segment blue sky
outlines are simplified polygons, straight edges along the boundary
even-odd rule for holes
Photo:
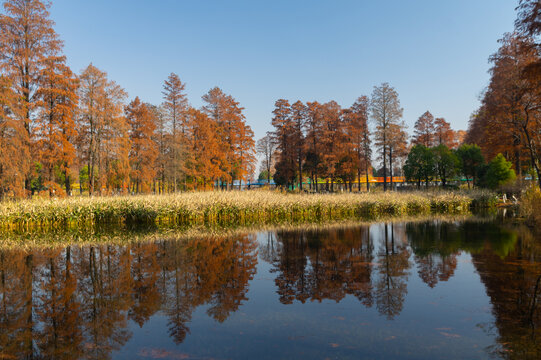
[[[356,0],[312,1],[278,0],[269,1],[141,0],[53,0],[51,15],[64,42],[69,65],[78,73],[91,62],[128,91],[130,98],[137,96],[148,102],[160,104],[162,85],[169,73],[176,72],[186,84],[190,103],[197,107],[201,106],[201,96],[216,85],[236,98],[245,108],[246,118],[258,138],[271,128],[270,124],[274,102],[279,98],[323,102],[335,100],[344,107],[350,106],[358,96],[371,94],[374,85],[387,81],[398,91],[410,133],[416,119],[427,110],[450,121],[454,129],[466,129],[469,116],[478,106],[479,95],[488,82],[488,56],[498,48],[497,40],[506,32],[513,30],[516,0],[403,0],[373,1]]]

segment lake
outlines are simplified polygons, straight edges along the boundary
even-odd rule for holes
[[[541,358],[540,308],[541,239],[524,226],[508,224],[500,220],[473,218],[469,220],[440,220],[315,227],[305,229],[266,231],[223,238],[201,238],[177,241],[167,238],[125,245],[112,244],[0,250],[0,358],[57,359],[430,359]]]

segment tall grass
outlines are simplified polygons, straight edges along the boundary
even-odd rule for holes
[[[200,192],[171,195],[159,195],[91,198],[74,198],[58,200],[31,200],[0,203],[0,228],[4,229],[59,228],[93,226],[102,224],[187,226],[216,224],[223,225],[239,225],[308,222],[325,220],[352,219],[369,220],[384,216],[403,216],[435,214],[453,214],[466,213],[473,207],[491,206],[491,196],[487,193],[388,193],[366,194],[289,194],[266,191],[248,191],[246,192]]]
[[[532,187],[523,194],[520,200],[520,212],[522,216],[526,218],[526,219],[530,225],[537,225],[541,224],[541,191],[536,187]]]

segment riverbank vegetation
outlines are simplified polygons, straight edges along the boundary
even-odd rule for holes
[[[163,196],[157,195],[113,197],[86,197],[48,200],[30,200],[0,203],[0,227],[5,229],[60,228],[91,226],[102,224],[127,225],[143,225],[188,226],[217,224],[222,225],[241,225],[304,222],[327,220],[348,219],[369,220],[384,216],[407,216],[414,215],[467,213],[473,208],[486,208],[495,205],[496,197],[491,193],[481,191],[460,193],[420,193],[320,194],[308,195],[261,191],[235,192],[197,192]]]
[[[531,225],[541,224],[541,191],[536,188],[531,188],[522,196],[520,210],[521,210],[521,214],[527,221]]]

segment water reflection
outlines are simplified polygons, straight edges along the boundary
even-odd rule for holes
[[[196,239],[185,241],[162,240],[128,245],[72,246],[56,249],[0,250],[0,358],[87,359],[106,359],[129,346],[133,333],[157,316],[165,318],[169,339],[177,345],[185,342],[194,323],[193,315],[198,308],[204,309],[208,317],[223,324],[244,304],[250,302],[248,294],[260,259],[271,278],[279,312],[288,307],[310,303],[324,305],[346,302],[347,297],[355,300],[357,308],[378,311],[381,321],[372,325],[377,329],[386,324],[394,324],[402,315],[413,311],[407,307],[408,293],[420,292],[418,284],[437,295],[444,284],[455,277],[465,259],[471,259],[473,271],[468,276],[489,295],[493,321],[471,325],[482,329],[495,340],[484,350],[487,356],[523,359],[541,357],[540,333],[541,315],[538,304],[541,298],[541,243],[527,228],[502,226],[491,222],[462,222],[428,221],[405,223],[392,223],[343,228],[324,228],[293,231],[273,231],[255,235],[243,235],[228,239]],[[463,300],[467,292],[449,295],[451,301]],[[359,325],[352,323],[344,332],[353,336]],[[254,327],[263,309],[255,306]],[[454,308],[441,308],[453,315]],[[418,328],[423,328],[422,320],[417,320]]]
[[[254,237],[246,236],[225,241],[197,240],[186,242],[165,241],[121,247],[108,245],[29,252],[12,250],[0,251],[0,348],[2,357],[70,359],[78,358],[107,359],[113,351],[122,348],[131,336],[128,326],[129,319],[141,326],[160,309],[168,316],[169,335],[179,344],[190,330],[188,325],[192,313],[199,305],[208,304],[208,316],[222,322],[245,301],[248,282],[254,276],[257,259]]]
[[[529,230],[522,228],[514,231],[516,238],[516,245],[508,249],[505,257],[488,247],[472,255],[472,259],[489,296],[490,296],[495,320],[495,327],[491,329],[498,338],[498,342],[488,350],[494,354],[502,357],[516,359],[541,359],[541,315],[539,305],[541,298],[541,242],[539,238],[534,238]]]

